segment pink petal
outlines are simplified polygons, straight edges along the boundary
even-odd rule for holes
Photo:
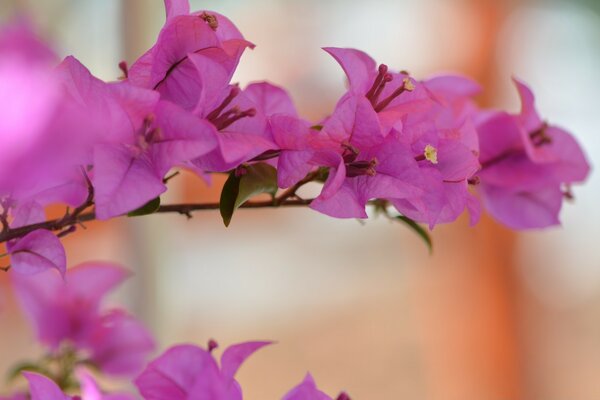
[[[120,215],[136,209],[164,192],[166,188],[159,174],[145,154],[136,155],[129,149],[123,146],[100,145],[95,147],[94,154],[94,173],[92,180],[95,190],[96,216],[100,219],[106,219]]]
[[[86,262],[78,265],[69,269],[67,276],[67,281],[68,293],[76,298],[83,299],[94,308],[97,308],[104,297],[111,291],[127,279],[131,274],[129,271],[116,264],[103,262]]]
[[[354,189],[347,184],[343,184],[332,196],[325,198],[322,196],[317,197],[311,204],[310,208],[327,215],[337,218],[367,218],[368,216],[365,210],[365,203],[359,199],[358,195]]]
[[[198,16],[205,12],[210,15],[214,16],[217,20],[218,26],[215,32],[218,38],[223,42],[233,40],[237,40],[244,39],[241,33],[233,23],[233,22],[223,15],[209,10],[200,11],[194,12],[194,16]]]
[[[47,377],[38,373],[28,372],[23,372],[23,374],[28,381],[30,388],[31,400],[71,400],[71,398],[63,393],[56,383]]]
[[[535,98],[533,93],[529,87],[524,83],[516,78],[512,79],[517,88],[521,101],[521,112],[518,118],[524,129],[528,133],[537,129],[541,126],[543,122],[539,116],[535,108]]]
[[[239,368],[244,361],[255,352],[265,346],[272,344],[272,342],[266,341],[259,341],[255,342],[247,342],[229,346],[224,352],[221,358],[221,371],[224,376],[229,379],[233,379]]]
[[[152,159],[159,176],[165,175],[172,167],[182,165],[209,152],[217,147],[217,132],[211,124],[204,120],[198,118],[173,103],[163,101],[158,104],[156,115],[157,123],[160,128],[160,138],[153,143],[151,149]]]
[[[96,327],[91,335],[87,345],[91,350],[91,361],[105,373],[112,375],[133,375],[141,370],[149,354],[155,347],[154,341],[149,331],[138,321],[134,318],[121,311],[114,310],[99,319]]]
[[[438,162],[437,167],[442,174],[443,179],[447,181],[461,181],[469,178],[480,169],[478,158],[470,149],[457,140],[441,140],[438,144]]]
[[[51,271],[31,276],[14,275],[14,286],[26,314],[35,326],[40,340],[53,347],[57,347],[64,339],[69,339],[77,343],[87,339],[87,335],[96,324],[98,310],[103,297],[130,275],[125,269],[109,263],[92,262],[79,265],[69,269],[64,280]]]
[[[180,345],[171,348],[162,355],[150,363],[138,378],[134,382],[143,397],[147,400],[189,400],[188,393],[202,376],[219,377],[218,366],[210,353],[196,346],[190,345]]]
[[[309,163],[313,156],[313,151],[283,151],[280,155],[278,159],[277,169],[278,185],[281,188],[287,188],[292,186],[304,178],[314,167],[314,166]]]
[[[288,93],[282,88],[266,82],[258,82],[248,85],[244,91],[246,94],[266,116],[281,114],[297,117],[298,115],[292,100]]]
[[[458,75],[444,75],[431,78],[423,83],[431,92],[446,99],[454,100],[466,97],[472,97],[482,92],[482,87],[476,82],[469,78]]]
[[[492,186],[481,185],[481,189],[485,208],[491,215],[504,224],[511,228],[518,229],[543,228],[560,224],[558,217],[561,208],[563,196],[561,191],[558,187],[541,190],[534,192],[516,192]]]
[[[57,269],[64,277],[66,270],[66,254],[61,242],[53,233],[47,230],[40,229],[32,232],[10,244],[8,250],[11,257],[11,265],[15,272],[26,274],[34,274],[51,269]]]
[[[301,383],[286,394],[281,400],[332,400],[332,398],[327,395],[319,390],[316,386],[314,380],[310,374],[307,374],[304,379]]]
[[[13,228],[17,228],[26,225],[38,223],[46,221],[46,217],[44,209],[41,205],[34,201],[19,204],[12,212],[13,220],[10,226]]]
[[[376,74],[376,70],[377,66],[375,61],[365,53],[356,49],[327,47],[323,49],[336,59],[345,72],[350,83],[351,90],[362,95],[366,94],[372,85]]]
[[[363,97],[353,96],[349,96],[339,102],[334,112],[324,125],[321,133],[329,137],[330,139],[339,143],[347,142],[357,147],[362,150],[380,144],[384,139],[384,135],[376,113],[368,100]]]
[[[165,5],[166,15],[167,21],[177,16],[182,15],[187,15],[190,13],[190,9],[189,0],[164,0]]]
[[[171,74],[178,69],[179,64],[188,63],[187,58],[189,54],[211,47],[220,47],[220,41],[206,22],[196,16],[191,15],[189,16],[180,16],[174,19],[164,27],[160,34],[152,54],[153,54],[153,62],[151,78],[151,89],[158,89],[170,79]],[[135,73],[134,64],[132,68]]]

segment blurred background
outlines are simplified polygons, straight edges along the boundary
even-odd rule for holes
[[[223,227],[218,212],[196,213],[191,221],[173,214],[89,224],[87,230],[65,238],[70,266],[94,258],[122,263],[137,274],[110,301],[127,305],[153,329],[162,350],[178,341],[204,344],[213,337],[223,345],[251,339],[271,339],[279,342],[250,359],[238,376],[248,400],[278,399],[310,369],[322,389],[333,395],[344,389],[355,399],[492,400],[600,399],[600,254],[597,248],[600,231],[600,178],[594,173],[585,186],[575,188],[576,202],[564,205],[561,228],[525,233],[512,232],[485,216],[477,227],[469,229],[466,219],[434,229],[434,253],[431,257],[419,239],[405,228],[384,220],[338,221],[305,209],[240,210],[229,229]],[[518,99],[509,79],[513,74],[530,83],[538,97],[538,108],[552,122],[569,128],[583,144],[592,163],[600,157],[600,117],[598,97],[600,90],[600,0],[370,0],[192,0],[192,9],[208,8],[227,15],[257,47],[243,58],[235,79],[243,84],[266,78],[289,89],[301,113],[314,121],[328,114],[344,89],[343,71],[319,47],[326,46],[355,47],[369,52],[376,60],[423,78],[436,72],[453,71],[468,74],[486,87],[480,104],[518,110]],[[0,0],[0,16],[4,19],[25,8],[61,55],[74,54],[98,76],[109,81],[121,75],[116,65],[123,59],[131,63],[153,43],[164,20],[162,0]],[[6,274],[0,274],[0,371],[40,352],[11,292]],[[171,181],[167,202],[218,200],[221,181],[210,187],[185,174]]]

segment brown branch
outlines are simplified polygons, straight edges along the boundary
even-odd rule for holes
[[[69,232],[71,226],[96,219],[94,211],[84,212],[75,212],[81,208],[81,205],[72,213],[61,218],[15,228],[9,228],[7,231],[0,233],[0,243],[25,236],[29,233],[39,229],[44,229],[52,231],[61,231],[61,233]],[[179,204],[161,205],[155,213],[176,213],[188,216],[191,212],[205,210],[214,210],[219,209],[220,203],[198,203],[196,204]],[[252,209],[257,208],[282,207],[297,207],[310,205],[312,199],[307,200],[295,199],[287,199],[277,204],[270,200],[266,201],[247,202],[239,207]]]

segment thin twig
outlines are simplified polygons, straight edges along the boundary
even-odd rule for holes
[[[76,224],[80,225],[84,222],[96,220],[96,216],[94,211],[90,211],[77,214],[73,213],[67,218],[56,219],[34,224],[27,225],[15,228],[11,228],[5,232],[0,233],[0,243],[25,236],[29,233],[39,229],[44,229],[52,231],[62,231]],[[176,213],[188,216],[194,211],[211,210],[218,210],[221,204],[217,203],[201,203],[161,205],[155,213]],[[299,199],[288,199],[275,205],[271,200],[245,203],[239,207],[252,209],[257,208],[284,207],[297,207],[310,205],[312,199],[303,200]]]

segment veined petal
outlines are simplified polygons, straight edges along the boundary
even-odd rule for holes
[[[350,89],[356,93],[361,95],[365,95],[373,83],[374,78],[377,72],[377,66],[375,61],[364,52],[350,48],[343,48],[327,47],[322,49],[331,55],[338,62],[345,72],[350,84]]]

